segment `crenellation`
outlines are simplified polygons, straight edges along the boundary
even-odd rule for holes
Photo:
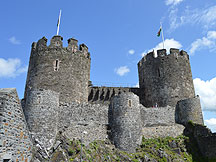
[[[143,57],[145,57],[145,61],[154,59],[155,57],[154,51],[150,52]]]
[[[174,54],[174,53],[179,55],[180,54],[179,49],[174,48],[170,48],[170,54]]]
[[[35,50],[37,46],[37,44],[38,43],[34,42],[32,44],[32,50]]]
[[[46,37],[42,37],[42,38],[38,40],[36,48],[38,49],[36,50],[41,50],[45,48],[46,50],[47,46],[47,38]]]
[[[81,44],[79,47],[79,50],[83,53],[85,57],[89,58],[89,56],[90,56],[88,52],[88,48],[85,44]]]
[[[73,52],[71,53],[76,53],[78,49],[78,40],[74,39],[75,38],[72,38],[68,39],[68,45],[67,49],[71,51]]]
[[[63,42],[63,37],[62,37],[58,35],[54,36],[53,36],[50,43],[49,48],[63,48],[63,43],[62,40]]]
[[[181,50],[180,53],[181,56],[184,56],[189,62],[189,56],[186,51]]]
[[[157,57],[163,57],[167,55],[166,50],[167,49],[159,49],[161,50],[157,50]]]
[[[119,94],[128,92],[132,92],[137,95],[139,95],[139,88],[135,88],[134,86],[134,88],[124,87],[89,87],[88,102],[93,103],[105,103],[109,104],[110,101],[112,97]]]

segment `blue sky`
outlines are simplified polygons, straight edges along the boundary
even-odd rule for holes
[[[200,95],[205,121],[209,128],[216,132],[216,62],[216,2],[211,0],[153,0],[149,1],[139,0],[81,0],[77,1],[73,0],[63,0],[59,1],[55,0],[39,0],[35,1],[29,0],[8,0],[1,2],[0,9],[1,30],[0,31],[1,38],[0,43],[1,50],[0,55],[0,88],[12,87],[16,87],[20,98],[23,97],[26,75],[32,42],[36,41],[44,36],[50,40],[56,33],[56,28],[59,11],[62,8],[62,16],[60,30],[60,34],[64,39],[64,46],[67,46],[67,39],[74,37],[79,40],[79,43],[85,43],[89,48],[92,60],[91,67],[91,79],[94,85],[120,86],[135,86],[138,82],[137,63],[142,57],[146,53],[154,49],[162,48],[162,38],[156,36],[162,21],[165,40],[165,47],[168,51],[170,47],[179,48],[187,51],[190,56],[190,60],[196,93]]]

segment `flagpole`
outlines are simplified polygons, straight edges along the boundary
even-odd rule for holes
[[[164,48],[164,37],[163,32],[162,23],[160,23],[162,32],[162,36],[163,44],[163,50]]]
[[[59,35],[59,29],[61,16],[61,9],[60,11],[58,20],[57,27],[57,35]]]

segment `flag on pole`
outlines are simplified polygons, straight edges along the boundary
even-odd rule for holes
[[[59,29],[61,16],[61,9],[59,15],[59,16],[57,24],[57,36],[59,33]]]
[[[157,34],[157,35],[159,38],[162,33],[163,48],[164,50],[164,38],[162,26],[162,23],[160,23],[160,28]]]
[[[59,19],[58,17],[57,28],[59,25]]]
[[[162,29],[161,25],[160,28],[157,34],[158,38],[160,36]]]

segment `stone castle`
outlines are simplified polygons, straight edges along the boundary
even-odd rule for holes
[[[167,54],[165,49],[151,52],[144,56],[138,63],[139,88],[129,87],[96,87],[91,84],[90,77],[90,66],[91,60],[88,48],[84,43],[78,46],[78,42],[75,38],[68,39],[68,46],[64,48],[62,42],[63,38],[58,35],[52,38],[49,46],[47,46],[47,39],[44,37],[32,45],[24,97],[25,98],[20,101],[14,88],[8,88],[0,89],[0,109],[1,131],[0,156],[0,160],[7,161],[30,161],[32,148],[35,150],[40,150],[41,154],[45,158],[49,155],[49,151],[53,149],[57,133],[60,132],[70,139],[79,139],[82,137],[86,144],[95,140],[111,140],[116,147],[124,151],[133,152],[141,140],[142,135],[146,138],[171,136],[175,137],[183,133],[184,125],[189,121],[193,121],[194,123],[203,124],[203,119],[199,97],[195,95],[188,53],[176,49],[170,49],[170,54]]]

